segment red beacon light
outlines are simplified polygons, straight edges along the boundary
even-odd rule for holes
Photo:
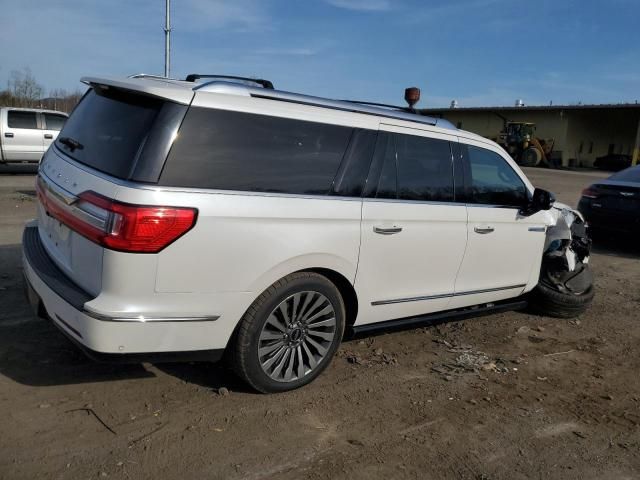
[[[410,111],[414,111],[414,105],[418,103],[420,99],[420,89],[416,87],[410,87],[405,89],[404,99],[408,103]]]

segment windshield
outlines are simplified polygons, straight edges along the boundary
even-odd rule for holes
[[[129,178],[155,119],[163,104],[162,100],[129,93],[123,90],[111,89],[99,90],[93,89],[88,92],[75,109],[57,138],[56,146],[78,162],[118,178]]]

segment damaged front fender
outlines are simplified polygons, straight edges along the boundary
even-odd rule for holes
[[[553,289],[566,294],[580,295],[591,289],[593,282],[593,278],[588,265],[591,247],[592,243],[584,219],[581,214],[565,205],[556,203],[553,208],[556,214],[557,219],[555,224],[547,229],[540,278],[540,282]]]

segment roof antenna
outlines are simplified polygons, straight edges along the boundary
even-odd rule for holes
[[[408,110],[412,113],[416,113],[415,109],[413,108],[415,104],[419,102],[420,98],[420,89],[416,87],[410,87],[405,89],[404,100],[410,105]]]
[[[170,77],[170,36],[172,30],[170,24],[170,0],[165,0],[165,26],[164,30],[165,36],[165,55],[164,72],[164,76],[168,78]]]

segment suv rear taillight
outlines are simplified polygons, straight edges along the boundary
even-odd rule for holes
[[[186,233],[194,226],[197,218],[197,210],[192,208],[138,205],[128,204],[109,199],[91,191],[82,193],[72,205],[65,205],[47,192],[46,188],[37,182],[38,197],[49,214],[81,235],[98,244],[113,250],[135,253],[157,253]]]

